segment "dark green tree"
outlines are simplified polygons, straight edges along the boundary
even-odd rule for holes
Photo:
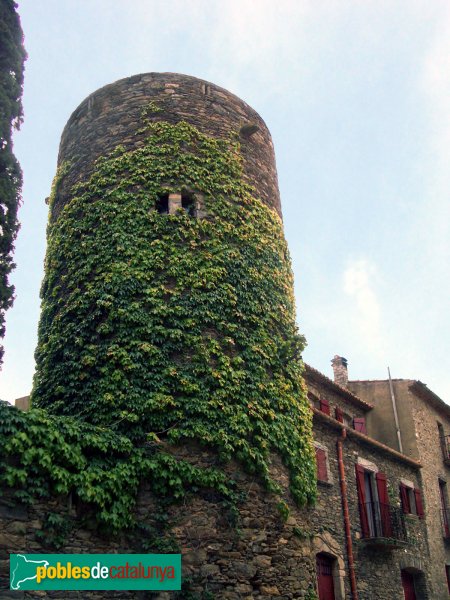
[[[17,213],[21,198],[22,172],[19,164],[13,152],[12,139],[13,128],[19,128],[22,118],[22,106],[21,99],[23,87],[24,62],[26,58],[26,53],[23,46],[23,34],[19,17],[16,11],[18,5],[12,0],[0,0],[0,340],[5,336],[5,311],[12,305],[14,297],[14,287],[9,282],[9,275],[14,267],[13,258],[14,243],[19,227]],[[0,344],[0,366],[2,362],[4,350]]]

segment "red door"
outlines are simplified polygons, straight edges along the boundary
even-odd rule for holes
[[[416,600],[416,596],[414,582],[414,577],[412,574],[405,571],[401,571],[402,583],[404,594],[405,600]]]
[[[316,558],[317,580],[318,584],[319,600],[335,600],[334,585],[332,573],[333,559],[323,554],[318,554]]]

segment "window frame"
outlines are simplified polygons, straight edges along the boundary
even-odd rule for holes
[[[317,465],[316,474],[318,483],[332,485],[333,483],[329,462],[329,455],[328,448],[318,442],[314,442],[314,446],[316,458],[316,467]],[[320,478],[319,475],[319,462],[317,458],[318,451],[322,453],[323,459],[323,465],[326,471],[326,479]]]

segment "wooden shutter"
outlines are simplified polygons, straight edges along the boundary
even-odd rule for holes
[[[316,452],[317,477],[321,481],[328,481],[327,465],[326,460],[326,451],[320,448],[316,448],[315,452]]]
[[[367,433],[366,428],[365,418],[364,417],[360,417],[360,418],[355,417],[353,420],[353,426],[355,430],[365,434]]]
[[[400,493],[402,508],[404,514],[408,514],[411,513],[411,508],[408,494],[408,490],[406,486],[402,483],[400,485]]]
[[[421,491],[415,487],[414,491],[416,506],[417,515],[421,518],[425,517],[424,516],[423,504],[422,502]]]
[[[342,423],[344,422],[344,418],[342,409],[341,408],[336,406],[335,409],[335,419]]]
[[[325,398],[320,398],[319,402],[320,410],[325,413],[325,414],[330,415],[330,408],[329,401]]]
[[[358,497],[360,515],[362,534],[364,538],[370,537],[370,533],[368,519],[367,507],[365,495],[364,484],[364,469],[361,465],[355,464],[356,472],[356,477]]]
[[[386,475],[379,471],[375,476],[377,488],[381,526],[381,532],[384,537],[392,537],[392,527],[388,494],[387,489],[387,484]]]

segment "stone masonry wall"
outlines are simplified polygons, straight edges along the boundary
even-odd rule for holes
[[[360,600],[384,600],[403,599],[403,595],[400,572],[402,568],[417,570],[419,565],[420,570],[429,572],[428,548],[424,521],[413,515],[406,517],[407,534],[409,543],[402,549],[390,549],[389,546],[373,548],[362,541],[359,509],[355,471],[355,466],[359,458],[369,461],[375,465],[378,470],[386,474],[391,505],[400,508],[399,483],[402,478],[412,481],[416,487],[420,487],[420,479],[419,470],[362,440],[356,433],[351,433],[343,443],[344,461],[353,548],[355,558],[357,586]],[[340,428],[334,428],[331,419],[316,412],[314,426],[314,439],[328,450],[329,473],[331,483],[318,483],[319,496],[318,503],[312,517],[314,536],[324,531],[330,532],[346,561],[345,532],[343,522],[336,443],[340,435]],[[348,579],[345,579],[346,593],[350,594]],[[423,592],[421,599],[434,597]]]
[[[447,506],[450,506],[448,491],[450,487],[450,467],[444,464],[441,442],[439,438],[438,422],[442,424],[445,434],[450,434],[450,420],[404,386],[403,390],[414,419],[418,449],[423,468],[422,472],[423,486],[425,490],[426,518],[430,548],[433,588],[433,598],[440,600],[448,600],[449,594],[445,569],[445,565],[450,565],[450,543],[444,539],[444,534],[439,486],[439,480],[446,483],[446,492]]]
[[[281,209],[273,145],[270,133],[261,117],[243,101],[223,88],[193,77],[171,73],[147,73],[120,80],[96,91],[81,103],[71,116],[62,134],[58,162],[69,161],[72,165],[71,172],[63,180],[59,196],[54,206],[53,217],[57,215],[66,201],[69,189],[79,176],[85,178],[92,169],[93,160],[107,154],[120,144],[128,148],[135,148],[146,135],[142,130],[141,111],[151,102],[162,111],[150,113],[151,120],[162,120],[174,123],[184,120],[198,128],[203,133],[214,137],[227,138],[231,135],[239,136],[245,174],[248,182],[256,188],[258,196],[281,215]]]
[[[143,592],[81,592],[83,600],[150,598],[164,599],[233,600],[247,599],[268,600],[289,600],[305,598],[315,585],[315,564],[311,549],[311,541],[298,533],[304,530],[302,520],[303,512],[294,506],[288,491],[288,474],[278,459],[274,457],[271,476],[282,486],[284,499],[290,507],[290,514],[286,521],[277,507],[279,499],[263,489],[257,479],[242,472],[238,465],[228,465],[229,477],[235,479],[246,496],[239,510],[239,517],[236,521],[217,496],[208,490],[187,499],[183,504],[170,506],[167,510],[170,526],[165,538],[173,538],[182,553],[184,591],[159,593]],[[157,547],[152,551],[152,537],[146,538],[146,528],[141,527],[139,535],[135,533],[114,538],[100,535],[93,527],[87,507],[79,507],[78,513],[71,508],[67,498],[61,498],[56,502],[35,504],[28,512],[22,508],[8,508],[4,498],[0,506],[1,587],[0,596],[3,600],[14,598],[30,599],[47,598],[62,600],[81,597],[79,592],[10,592],[5,589],[9,578],[8,552],[59,552],[35,536],[42,530],[45,517],[51,511],[65,516],[72,527],[60,552],[69,553],[117,553],[162,552]],[[135,510],[141,526],[159,528],[155,514],[164,510],[144,484]],[[181,457],[205,466],[217,462],[214,455],[191,448],[185,448],[176,453]]]
[[[315,411],[314,420],[314,440],[328,451],[329,481],[318,483],[318,499],[316,507],[300,509],[294,506],[288,491],[288,474],[277,457],[273,457],[271,474],[284,491],[282,495],[290,510],[287,520],[282,517],[278,505],[278,499],[264,490],[257,479],[244,473],[235,463],[227,466],[228,473],[245,493],[245,499],[239,510],[239,516],[236,520],[215,494],[207,490],[183,503],[167,508],[170,526],[165,537],[173,537],[182,553],[184,588],[183,593],[119,592],[83,592],[83,600],[158,598],[162,600],[188,598],[190,593],[200,600],[211,598],[229,600],[288,600],[309,598],[316,585],[315,558],[317,553],[324,552],[335,558],[334,578],[336,600],[350,597],[347,557],[336,444],[343,427],[334,419]],[[372,548],[361,541],[361,530],[355,474],[355,465],[359,457],[375,464],[387,477],[392,505],[400,505],[398,487],[401,477],[412,481],[414,486],[421,487],[419,468],[379,447],[366,437],[350,430],[343,447],[351,530],[359,600],[399,600],[403,598],[400,570],[404,568],[423,574],[418,600],[441,598],[430,591],[430,562],[424,521],[414,516],[406,517],[409,544],[400,549]],[[6,588],[9,552],[55,552],[54,548],[35,535],[42,530],[46,515],[52,511],[65,516],[72,527],[61,551],[68,553],[124,553],[161,551],[149,529],[158,530],[157,514],[164,510],[144,484],[136,509],[137,518],[141,525],[140,532],[113,538],[102,535],[95,531],[87,506],[71,505],[68,498],[61,498],[51,503],[37,503],[28,511],[4,500],[0,505],[0,565],[2,586]],[[57,600],[79,598],[76,592],[44,592],[12,593],[3,589],[0,594],[1,599],[20,598],[26,599],[51,598]],[[204,467],[216,463],[215,455],[197,448],[187,447],[177,450],[177,455]]]
[[[450,564],[450,543],[444,540],[444,533],[441,502],[439,490],[439,479],[450,486],[450,467],[444,463],[438,423],[442,425],[445,436],[450,434],[450,419],[448,408],[444,405],[444,410],[438,410],[434,403],[419,393],[422,385],[410,380],[394,379],[392,383],[396,400],[404,453],[420,461],[422,466],[421,477],[427,534],[430,556],[430,578],[431,598],[438,600],[448,599],[448,593],[445,566]],[[369,431],[394,448],[398,448],[388,380],[382,381],[364,381],[350,382],[350,387],[354,392],[375,405],[372,421],[369,420]]]
[[[310,399],[313,400],[315,406],[318,408],[318,404],[315,398],[327,398],[330,405],[330,413],[332,417],[334,417],[336,407],[340,408],[344,413],[346,415],[352,419],[355,417],[366,417],[367,410],[355,404],[353,404],[345,400],[341,394],[336,391],[325,390],[316,382],[312,382],[308,380],[308,388],[310,395]]]

